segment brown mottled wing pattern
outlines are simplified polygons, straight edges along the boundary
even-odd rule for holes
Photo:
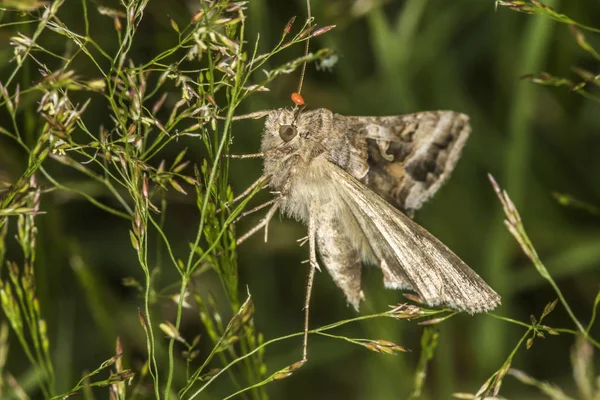
[[[366,137],[367,143],[369,173],[361,180],[386,200],[409,215],[416,210],[435,193],[449,176],[460,156],[461,152],[470,132],[470,127],[467,115],[451,111],[432,111],[397,116],[379,117],[345,117],[351,133]]]

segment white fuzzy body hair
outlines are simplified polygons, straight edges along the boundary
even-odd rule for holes
[[[297,114],[298,110],[290,110],[283,109],[272,112],[267,118],[262,143],[262,150],[264,154],[264,174],[270,177],[270,187],[281,194],[283,211],[290,216],[306,223],[308,222],[309,210],[313,207],[329,203],[338,204],[340,199],[334,188],[324,175],[319,160],[332,162],[343,168],[347,167],[351,157],[345,136],[331,135],[335,122],[334,115],[328,110],[320,109]],[[294,126],[298,134],[291,140],[286,142],[281,139],[279,131],[282,126]]]

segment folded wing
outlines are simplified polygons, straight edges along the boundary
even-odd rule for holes
[[[375,257],[380,261],[386,286],[394,288],[409,288],[417,292],[426,303],[434,306],[442,304],[471,313],[488,311],[493,309],[500,304],[500,296],[491,288],[455,254],[431,234],[352,176],[336,165],[330,162],[323,162],[323,170],[333,181],[339,183],[335,186],[341,191],[340,196],[356,220],[367,240]]]

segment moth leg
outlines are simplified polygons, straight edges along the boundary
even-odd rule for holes
[[[264,158],[264,153],[253,153],[251,154],[229,154],[225,156],[228,158],[235,159],[239,159],[258,158]]]
[[[252,113],[235,116],[232,117],[233,122],[234,121],[248,119],[259,119],[265,117],[270,114],[273,110],[261,110],[263,111],[252,112]],[[216,116],[215,118],[219,120],[226,120],[226,117],[220,116]]]
[[[225,207],[228,207],[236,203],[247,196],[248,195],[257,187],[262,184],[267,183],[270,178],[270,177],[266,175],[262,175],[245,190],[241,194],[237,196],[229,202],[225,204]],[[219,213],[223,210],[222,209],[218,209],[215,213]]]
[[[279,199],[272,199],[270,200],[265,202],[255,207],[240,214],[233,222],[234,224],[246,216],[247,216],[261,210],[262,209],[276,202]]]
[[[334,210],[326,210],[319,215],[319,225],[316,232],[317,238],[317,242],[321,259],[335,283],[344,293],[348,302],[358,311],[360,302],[364,297],[361,287],[361,275],[362,265],[360,253],[352,244],[344,228],[340,223]]]
[[[309,218],[308,236],[309,250],[309,262],[310,266],[307,284],[304,311],[305,309],[304,335],[303,346],[303,361],[307,361],[308,329],[309,331],[309,315],[310,299],[316,270],[320,269],[317,262],[316,253],[316,213],[311,212]]]
[[[247,114],[236,116],[235,116],[231,119],[234,121],[248,119],[258,119],[263,118],[270,114],[273,110],[261,110],[263,111],[259,111]]]
[[[236,244],[239,245],[250,237],[264,227],[268,226],[268,224],[279,207],[280,204],[277,200],[269,210],[264,218],[260,222],[244,235],[237,239]],[[267,238],[267,229],[265,229],[265,242]]]
[[[296,240],[299,244],[299,246],[303,246],[304,245],[308,242],[308,236],[305,236]]]
[[[270,220],[271,220],[278,208],[278,203],[275,203],[273,207],[267,212],[267,214],[264,219],[265,220],[264,239],[265,244],[268,240],[268,229]]]

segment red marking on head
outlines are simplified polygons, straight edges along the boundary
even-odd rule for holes
[[[305,102],[303,98],[299,93],[295,92],[291,94],[291,100],[297,105],[301,106],[305,104]]]

